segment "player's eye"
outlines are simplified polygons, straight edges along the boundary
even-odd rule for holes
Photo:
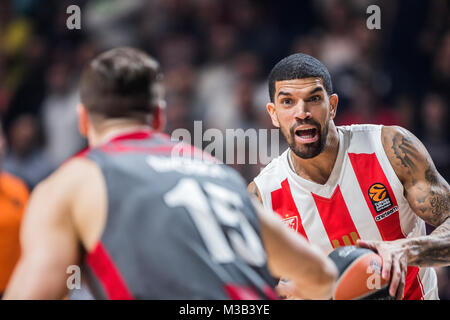
[[[309,99],[308,100],[308,101],[313,102],[317,102],[321,101],[321,97],[320,95],[316,95],[314,96]]]
[[[285,98],[281,100],[281,104],[288,105],[292,104],[292,99],[289,98]]]

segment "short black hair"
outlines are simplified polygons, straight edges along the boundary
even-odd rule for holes
[[[331,77],[328,70],[323,63],[322,63],[317,59],[309,55],[301,53],[296,53],[284,58],[275,65],[271,71],[268,78],[269,86],[269,93],[271,102],[274,102],[275,88],[275,83],[278,81],[300,79],[312,77],[318,77],[322,79],[324,87],[329,96],[333,93]]]
[[[132,118],[141,120],[145,122],[147,118],[153,111],[158,102],[158,93],[157,86],[161,81],[162,76],[160,72],[159,63],[154,59],[142,51],[134,48],[126,47],[121,47],[104,52],[92,60],[85,68],[81,76],[80,91],[81,101],[89,112],[104,118]]]

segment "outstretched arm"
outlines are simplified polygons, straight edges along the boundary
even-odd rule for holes
[[[383,146],[393,168],[404,188],[404,194],[409,204],[415,213],[427,223],[436,227],[430,235],[387,242],[367,241],[359,241],[359,245],[371,248],[379,252],[383,257],[383,269],[382,276],[387,279],[392,270],[391,293],[395,292],[394,287],[399,286],[400,290],[397,294],[403,293],[404,281],[404,275],[407,265],[416,266],[445,266],[450,264],[450,224],[449,201],[450,189],[449,185],[437,171],[431,158],[423,144],[411,133],[405,129],[398,127],[383,127],[382,134]]]
[[[47,179],[36,187],[32,194],[25,214],[20,236],[22,251],[21,257],[14,271],[3,299],[60,299],[66,296],[68,290],[66,282],[69,276],[66,272],[69,266],[79,264],[80,254],[80,245],[71,214],[70,203],[69,199],[74,196],[74,192],[71,188],[71,163],[60,169]]]

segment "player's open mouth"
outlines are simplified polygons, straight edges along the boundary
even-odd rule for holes
[[[298,129],[295,132],[297,139],[298,140],[302,143],[312,143],[318,140],[318,132],[317,128],[310,127],[312,128]]]

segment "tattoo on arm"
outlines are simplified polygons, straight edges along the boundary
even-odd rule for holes
[[[400,134],[395,134],[393,141],[392,149],[395,155],[401,162],[401,163],[405,168],[413,170],[417,169],[416,162],[419,160],[416,148],[412,143],[411,140]]]
[[[438,183],[438,179],[435,172],[432,170],[431,165],[425,172],[425,177],[427,181],[428,182],[433,185],[439,184]]]
[[[430,156],[419,140],[407,130],[398,128],[391,133],[390,153],[394,168],[405,189],[405,194],[411,206],[421,218],[431,225],[436,226],[440,225],[449,215],[449,185],[439,174],[436,169]]]
[[[428,223],[437,227],[429,236],[421,237],[415,240],[411,239],[410,253],[411,260],[408,262],[412,265],[423,266],[443,266],[450,265],[450,227],[449,204],[449,190],[448,185],[443,179],[439,179],[436,169],[430,165],[425,171],[425,182],[424,187],[417,187],[417,195],[415,198],[417,202],[417,207],[421,213],[421,217]]]
[[[430,236],[426,236],[415,239],[411,239],[409,246],[410,257],[408,261],[409,265],[433,267],[444,266],[450,265],[450,218],[449,218],[433,231]]]
[[[424,214],[429,218],[429,223],[435,226],[441,225],[444,221],[448,219],[449,215],[449,190],[448,185],[445,181],[441,182],[438,176],[436,169],[429,166],[425,172],[425,180],[428,190],[423,190],[423,197],[419,194],[416,198],[417,202],[424,204],[423,208],[419,207]]]

